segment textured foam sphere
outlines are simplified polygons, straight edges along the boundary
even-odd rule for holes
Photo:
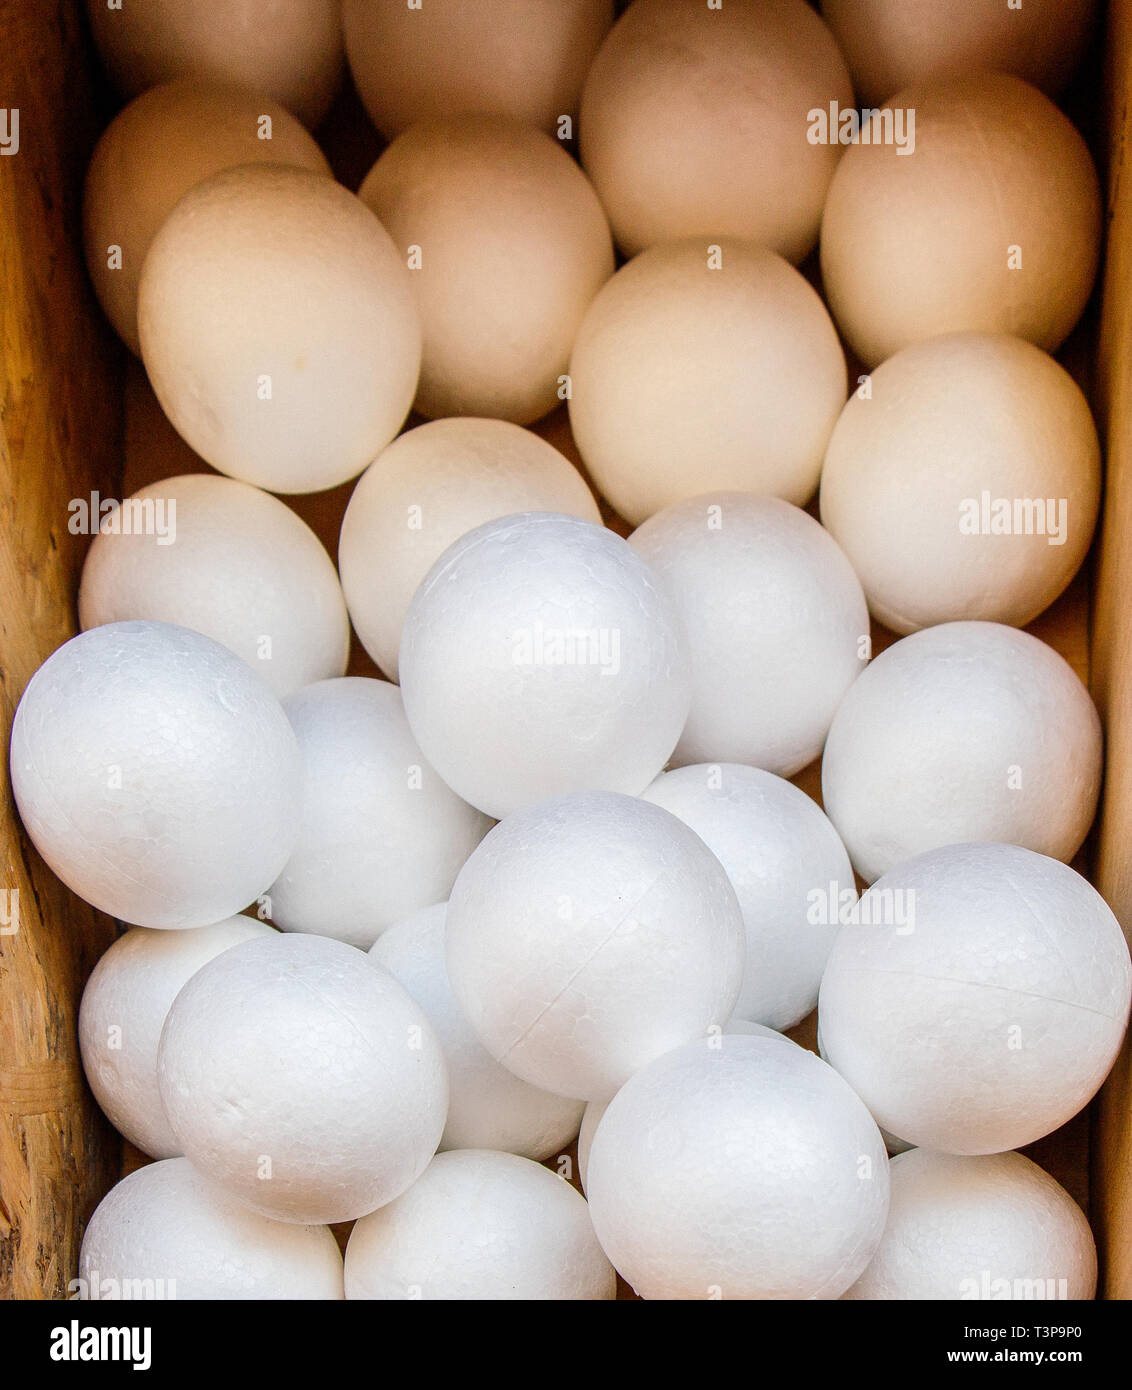
[[[335,486],[360,472],[398,431],[412,402],[420,363],[421,331],[407,270],[388,234],[359,200],[333,181],[308,171],[274,165],[244,166],[213,174],[186,193],[153,239],[142,269],[137,313],[143,360],[162,409],[188,444],[219,471],[279,493],[312,492]]]
[[[822,801],[859,874],[869,882],[915,854],[944,845],[972,841],[1011,842],[1068,862],[1085,839],[1096,808],[1102,769],[1102,732],[1098,714],[1081,680],[1058,654],[1034,636],[996,623],[947,623],[907,636],[879,655],[848,692],[832,723],[822,762]]]
[[[677,764],[730,762],[751,764],[788,777],[818,756],[842,696],[864,668],[869,626],[865,595],[848,559],[825,530],[806,513],[782,500],[743,493],[715,493],[692,498],[657,513],[632,535],[630,543],[660,577],[681,613],[689,638],[693,678],[692,707],[672,759]]]
[[[13,725],[9,760],[13,792],[25,829],[50,868],[70,889],[98,908],[129,923],[158,928],[194,927],[214,923],[249,905],[276,876],[294,846],[301,791],[301,764],[296,739],[277,700],[246,664],[210,638],[163,622],[120,622],[95,628],[62,645],[38,670],[24,691]]]
[[[284,707],[297,735],[305,769],[302,818],[295,849],[269,893],[272,920],[285,930],[330,936],[366,950],[387,926],[419,908],[446,900],[457,872],[490,826],[490,819],[457,797],[426,761],[409,728],[400,691],[389,683],[365,678],[349,677],[312,684],[288,699]]]
[[[339,544],[339,565],[355,631],[373,659],[393,680],[398,674],[398,650],[404,617],[416,588],[445,549],[476,526],[502,516],[529,511],[547,511],[574,515],[597,523],[600,519],[597,505],[578,471],[559,451],[534,434],[508,422],[472,417],[431,421],[401,435],[383,451],[358,482],[344,516]]]
[[[374,0],[347,0],[342,8],[347,52],[355,84],[373,122],[390,139],[411,123],[435,117],[479,111],[508,116],[557,134],[562,117],[575,114],[586,72],[613,19],[613,0],[475,0],[432,0],[417,8]]]
[[[447,1080],[441,1046],[424,1014],[397,982],[350,945],[320,937],[286,934],[233,947],[197,972],[174,1000],[162,1034],[158,1062],[160,1094],[175,1137],[192,1164],[254,1211],[285,1221],[309,1224],[353,1220],[399,1195],[421,1174],[435,1150],[446,1122]]]
[[[689,711],[691,685],[686,636],[678,612],[655,574],[620,537],[591,523],[563,515],[527,513],[479,525],[443,553],[417,591],[404,622],[398,668],[408,719],[426,757],[458,795],[496,818],[556,794],[596,787],[636,795],[657,775],[672,752]]]
[[[187,1159],[177,1157],[146,1165],[123,1178],[103,1199],[86,1225],[78,1267],[86,1298],[234,1300],[334,1300],[343,1299],[343,1264],[336,1240],[327,1225],[288,1225],[249,1211],[196,1171]]]
[[[339,0],[207,0],[130,0],[112,8],[103,0],[86,0],[95,42],[116,86],[130,97],[156,84],[185,76],[218,80],[266,92],[313,128],[326,113],[338,88],[343,57]]]
[[[829,31],[803,0],[731,0],[714,8],[699,0],[636,0],[615,26],[590,69],[583,92],[579,130],[582,161],[608,213],[620,248],[629,256],[654,243],[690,235],[744,237],[766,245],[797,263],[816,241],[826,191],[841,151],[837,143],[812,144],[807,138],[809,113],[836,101],[842,109],[853,107],[853,94],[845,64]]]
[[[1023,1146],[1052,1131],[1080,1110],[1098,1089],[1116,1056],[1127,1024],[1132,977],[1127,947],[1116,919],[1096,890],[1070,867],[1012,844],[949,845],[917,857],[886,874],[861,897],[858,918],[840,931],[823,977],[819,1004],[824,1051],[885,1129],[914,1145],[955,1153],[992,1153]]]
[[[1096,1290],[1097,1260],[1094,1240],[1085,1215],[1063,1187],[1025,1156],[1016,1152],[962,1157],[917,1148],[890,1160],[891,1207],[882,1241],[863,1275],[843,1296],[849,1300],[1092,1299]]]
[[[460,1007],[490,1054],[533,1086],[588,1100],[605,1098],[650,1059],[726,1022],[733,1012],[744,968],[743,916],[725,870],[700,838],[672,814],[645,801],[606,792],[586,792],[556,798],[510,816],[488,834],[458,876],[448,908],[446,929],[448,976]]]
[[[661,508],[712,489],[739,489],[805,503],[817,486],[823,455],[846,396],[846,363],[830,317],[814,289],[783,259],[750,243],[702,238],[657,246],[626,264],[599,293],[583,320],[571,357],[570,419],[579,450],[597,487],[621,515],[636,525]]]
[[[84,988],[79,1016],[79,1038],[85,1076],[102,1110],[122,1135],[144,1152],[156,1158],[174,1157],[181,1152],[164,1112],[158,1088],[157,1055],[162,1026],[177,993],[200,967],[230,947],[255,938],[273,935],[271,927],[251,917],[237,915],[213,925],[179,931],[157,931],[135,926],[118,939],[99,959]]]
[[[349,653],[349,620],[334,565],[316,535],[288,506],[266,493],[232,479],[206,474],[192,474],[162,480],[141,489],[107,517],[85,560],[79,594],[79,619],[84,629],[119,620],[144,619],[175,623],[210,636],[244,659],[280,699],[311,682],[344,673]]]
[[[356,1223],[346,1250],[346,1296],[350,1299],[389,1300],[606,1300],[615,1298],[616,1276],[596,1239],[585,1200],[561,1177],[530,1160],[506,1153],[464,1149],[438,1154],[415,1184],[400,1197]]]
[[[703,839],[727,872],[742,909],[746,936],[746,960],[743,982],[735,1008],[736,1016],[780,1030],[794,1025],[815,1008],[821,977],[841,916],[857,899],[849,857],[832,825],[814,801],[795,786],[767,772],[733,763],[683,767],[663,774],[643,793],[644,798],[677,816]]]
[[[1063,88],[1079,62],[1090,32],[1097,0],[1030,0],[1013,5],[997,0],[919,0],[910,6],[906,0],[822,0],[821,11],[847,59],[858,97],[866,104],[885,100],[901,88],[925,79],[989,69],[1010,72],[1054,94]]]
[[[996,334],[950,334],[906,347],[872,373],[869,396],[852,395],[833,431],[821,478],[821,520],[843,548],[859,575],[875,618],[899,633],[958,619],[998,621],[1024,627],[1063,591],[1087,554],[1098,512],[1101,481],[1101,449],[1088,404],[1076,383],[1054,360],[1024,340]]]
[[[846,340],[866,365],[873,366],[913,342],[954,331],[1013,333],[1053,352],[1066,338],[1085,306],[1097,271],[1101,227],[1101,200],[1098,179],[1083,138],[1052,102],[1020,79],[1004,74],[974,74],[909,86],[886,103],[896,113],[915,112],[914,145],[880,138],[850,145],[831,183],[822,224],[821,264],[828,304]]]
[[[838,1074],[815,1056],[785,1039],[727,1035],[689,1043],[648,1064],[622,1087],[601,1117],[589,1152],[587,1187],[592,1219],[603,1248],[620,1274],[646,1299],[837,1299],[864,1269],[882,1235],[888,1204],[888,1163],[881,1137],[867,1110]]]
[[[415,409],[426,416],[469,415],[495,417],[526,425],[559,404],[571,347],[586,307],[615,268],[609,229],[597,197],[576,164],[553,138],[528,126],[496,115],[461,115],[420,122],[398,137],[381,156],[359,189],[359,197],[376,213],[409,264],[425,338]]]
[[[370,950],[370,958],[397,979],[426,1013],[441,1042],[449,1074],[450,1102],[440,1150],[483,1148],[514,1153],[538,1161],[558,1154],[578,1133],[584,1103],[533,1087],[500,1064],[484,1048],[462,1012],[449,984],[445,955],[445,903],[419,910],[386,930]]]

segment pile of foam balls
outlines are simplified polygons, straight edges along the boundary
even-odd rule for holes
[[[1075,670],[1026,626],[1063,593],[1088,552],[1097,517],[1102,455],[1086,397],[1056,358],[1094,288],[1102,219],[1098,176],[1081,134],[1055,103],[1092,35],[1092,0],[823,0],[558,0],[553,6],[504,0],[287,0],[265,22],[248,0],[89,0],[93,34],[124,104],[95,147],[84,194],[85,249],[94,290],[198,468],[153,479],[109,511],[88,550],[78,600],[81,633],[48,657],[23,692],[11,738],[11,777],[23,825],[43,860],[76,895],[125,925],[85,985],[79,1039],[89,1086],[112,1124],[148,1158],[107,1194],[84,1230],[82,1281],[159,1280],[183,1298],[608,1299],[631,1289],[647,1299],[952,1299],[1052,1280],[1062,1298],[1094,1296],[1096,1246],[1076,1201],[1020,1149],[1068,1122],[1099,1090],[1128,1023],[1132,974],[1121,926],[1073,861],[1094,819],[1102,764],[1101,720]],[[289,499],[339,489],[337,565]],[[377,162],[347,188],[330,170],[343,127]]]

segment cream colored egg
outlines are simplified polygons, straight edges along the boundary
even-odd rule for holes
[[[358,482],[344,516],[339,545],[339,564],[351,618],[362,644],[383,671],[396,680],[402,623],[413,594],[435,561],[456,540],[484,522],[515,513],[541,511],[572,515],[600,523],[598,508],[581,475],[565,457],[538,436],[506,421],[473,418],[453,418],[428,422],[401,435],[383,451]]]
[[[821,480],[821,520],[848,555],[864,587],[874,617],[900,634],[953,619],[978,619],[1025,626],[1059,595],[1085,558],[1096,522],[1101,480],[1100,445],[1086,399],[1067,372],[1041,350],[1018,338],[982,333],[950,335],[907,346],[873,372],[868,395],[853,394],[831,438]]]
[[[420,326],[406,270],[387,233],[360,200],[332,181],[306,171],[269,165],[244,166],[214,174],[185,195],[157,234],[145,259],[139,294],[139,326],[143,359],[157,398],[176,429],[202,458],[228,475],[278,493],[310,492],[332,487],[358,474],[397,432],[412,402],[420,361]]]
[[[650,248],[621,269],[598,295],[581,325],[570,363],[570,418],[578,448],[598,489],[624,518],[637,525],[662,508],[709,491],[739,490],[778,496],[801,506],[815,491],[826,445],[846,396],[846,368],[836,331],[818,295],[797,271],[777,255],[748,241],[689,239]]]
[[[389,139],[417,120],[471,111],[508,115],[556,134],[560,118],[574,116],[587,70],[613,19],[613,0],[432,0],[417,6],[385,0],[345,0],[343,15],[347,54],[355,84],[374,123]]]
[[[914,0],[822,0],[821,9],[848,62],[858,97],[867,104],[883,101],[905,86],[923,79],[987,69],[1011,72],[1051,93],[1058,93],[1072,75],[1090,35],[1097,0],[1016,0]]]
[[[613,272],[613,252],[608,226],[596,195],[575,163],[551,137],[505,117],[474,115],[435,119],[410,128],[390,145],[363,182],[358,195],[378,216],[409,265],[422,320],[424,347],[416,409],[426,416],[481,415],[527,425],[548,412],[564,398],[564,377],[573,339],[590,301]]]
[[[1070,332],[1086,304],[1097,269],[1101,222],[1101,196],[1096,172],[1082,137],[1067,118],[1040,92],[1014,76],[994,73],[939,80],[903,89],[886,104],[893,116],[880,116],[864,128],[875,135],[848,148],[831,184],[822,226],[821,265],[829,306],[846,340],[867,365],[875,365],[911,342],[949,332],[972,330],[1011,333],[1053,352]]]
[[[853,107],[853,93],[845,63],[829,30],[803,0],[730,0],[714,7],[701,0],[636,0],[614,27],[595,59],[583,90],[579,134],[582,161],[608,213],[618,245],[629,256],[656,242],[693,235],[750,237],[798,263],[814,247],[828,184],[842,150],[837,143],[810,143],[810,111]]]
[[[112,7],[106,0],[86,0],[94,40],[116,86],[129,97],[170,79],[190,76],[225,81],[263,91],[284,105],[312,129],[327,112],[339,85],[343,56],[339,0],[162,0],[128,0]]]
[[[222,169],[253,162],[282,163],[329,175],[330,167],[310,134],[286,109],[266,96],[221,83],[183,80],[151,88],[120,112],[100,138],[90,162],[85,185],[83,215],[87,266],[98,297],[114,328],[135,353],[141,352],[137,326],[137,297],[142,261],[155,234],[180,197],[203,178]]]

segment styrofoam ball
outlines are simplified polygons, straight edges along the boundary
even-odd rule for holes
[[[313,128],[324,117],[338,89],[343,59],[339,0],[228,0],[140,0],[112,7],[103,0],[86,0],[94,40],[116,86],[129,97],[173,78],[192,77],[219,80],[266,92]]]
[[[177,993],[200,967],[232,946],[257,937],[273,935],[270,925],[240,914],[213,925],[179,931],[157,931],[138,926],[127,931],[100,957],[84,988],[79,1015],[79,1037],[84,1073],[98,1103],[117,1130],[144,1152],[156,1158],[169,1158],[182,1153],[164,1113],[157,1082],[157,1055],[162,1026]]]
[[[1089,694],[1068,663],[1035,636],[997,623],[945,623],[903,638],[878,656],[844,697],[830,729],[821,766],[824,810],[839,832],[857,872],[869,882],[915,854],[944,845],[972,841],[1010,842],[1068,862],[1082,845],[1096,809],[1102,769],[1102,726]]]
[[[398,431],[413,401],[420,361],[421,329],[407,270],[386,231],[362,202],[329,178],[280,165],[246,165],[212,174],[185,194],[153,239],[143,264],[137,318],[143,359],[156,395],[174,427],[197,453],[221,472],[279,493],[313,492],[334,486],[358,474]]]
[[[389,683],[368,678],[350,677],[314,683],[289,698],[283,705],[297,736],[305,769],[301,823],[294,850],[269,892],[271,919],[284,930],[329,936],[366,950],[386,928],[416,909],[446,900],[457,872],[491,825],[489,818],[460,799],[426,761],[406,721],[400,690]]]
[[[722,863],[740,902],[746,934],[746,959],[742,987],[734,1009],[737,1016],[779,1030],[793,1026],[815,1008],[821,977],[846,901],[856,901],[853,873],[846,851],[831,823],[812,799],[795,786],[767,772],[733,763],[683,767],[663,774],[643,793],[643,798],[670,811],[697,833]]]
[[[459,115],[420,122],[399,135],[378,160],[359,189],[359,196],[377,215],[408,263],[425,337],[415,407],[425,416],[475,415],[529,424],[559,404],[571,347],[585,310],[614,269],[612,242],[601,204],[579,168],[552,137],[500,115]]]
[[[353,1300],[612,1300],[616,1292],[616,1277],[595,1236],[585,1200],[563,1178],[528,1159],[507,1153],[465,1149],[438,1154],[415,1184],[401,1196],[358,1222],[351,1233],[345,1256],[346,1297]]]
[[[146,619],[175,623],[212,637],[247,662],[280,699],[313,681],[343,674],[348,661],[350,632],[346,607],[334,565],[318,538],[294,511],[271,495],[227,477],[192,473],[145,486],[107,516],[86,557],[79,593],[79,619],[84,629],[119,620]]]
[[[1030,0],[1012,5],[999,0],[919,0],[912,6],[904,0],[822,0],[821,11],[848,62],[858,97],[866,104],[884,101],[899,89],[927,78],[965,74],[982,68],[1008,71],[1055,95],[1063,88],[1077,66],[1090,35],[1097,0]]]
[[[1056,106],[1033,87],[1008,74],[975,74],[909,86],[886,103],[907,125],[914,110],[914,143],[878,138],[849,146],[830,185],[822,224],[821,263],[827,301],[845,339],[867,366],[874,366],[912,342],[955,331],[1003,332],[1026,338],[1048,351],[1055,351],[1075,325],[1089,296],[1098,265],[1102,210],[1098,178],[1083,138]]]
[[[335,1237],[326,1225],[296,1225],[271,1220],[247,1209],[197,1172],[186,1158],[174,1157],[139,1168],[118,1182],[98,1205],[84,1231],[78,1273],[87,1298],[147,1300],[339,1300],[343,1298],[343,1262]]]
[[[721,864],[697,835],[670,813],[645,801],[609,792],[584,792],[558,797],[514,814],[490,831],[459,874],[447,909],[446,948],[449,978],[458,1003],[487,1050],[514,1073],[539,1088],[586,1100],[605,1098],[648,1060],[729,1020],[741,984],[744,956],[743,920],[736,895]]]
[[[884,1235],[866,1271],[844,1296],[846,1300],[1093,1299],[1098,1271],[1095,1243],[1084,1213],[1064,1188],[1028,1158],[1016,1152],[961,1157],[918,1148],[890,1160],[891,1205]]]
[[[964,1154],[994,1153],[1022,1146],[1050,1132],[1079,1111],[1098,1089],[1119,1050],[1128,1018],[1132,979],[1128,950],[1117,920],[1089,882],[1061,862],[1013,845],[968,843],[928,851],[889,872],[861,897],[858,918],[841,928],[822,981],[819,1005],[823,1043],[831,1064],[846,1078],[883,1127],[917,1146]]]
[[[508,116],[557,134],[562,117],[576,113],[584,76],[613,19],[613,0],[558,0],[533,6],[526,0],[431,0],[423,6],[390,5],[378,0],[344,0],[343,17],[347,53],[354,82],[372,120],[386,137],[391,139],[412,123],[434,117],[480,111]]]
[[[180,197],[202,179],[222,169],[253,162],[285,163],[329,176],[331,169],[311,135],[281,105],[257,93],[217,82],[182,80],[151,88],[122,110],[104,131],[92,155],[85,182],[83,212],[86,262],[96,293],[116,332],[136,354],[140,352],[137,318],[138,287],[143,259],[154,236]]]
[[[579,127],[581,159],[610,217],[619,246],[629,256],[654,243],[691,235],[747,237],[799,262],[816,241],[826,191],[841,151],[837,144],[813,144],[807,138],[809,112],[836,102],[844,109],[855,104],[847,69],[831,33],[803,0],[730,0],[713,8],[700,0],[636,0],[613,28],[592,65],[583,90]]]
[[[10,754],[12,788],[22,821],[37,850],[60,879],[88,903],[128,923],[158,928],[194,927],[214,923],[243,909],[274,879],[294,846],[301,791],[301,763],[296,739],[278,701],[245,663],[212,639],[173,624],[137,621],[106,624],[72,638],[47,659],[26,687],[13,723]]]
[[[178,993],[164,1026],[157,1060],[161,1095],[174,1136],[194,1165],[251,1209],[280,1220],[311,1224],[353,1220],[399,1195],[420,1175],[435,1151],[444,1127],[448,1090],[442,1048],[426,1017],[401,986],[353,947],[321,936],[285,934],[236,946],[202,967]]]
[[[677,610],[656,575],[619,536],[592,523],[558,514],[529,513],[497,519],[475,528],[446,550],[420,585],[406,615],[399,654],[399,672],[407,717],[426,757],[458,795],[496,818],[559,793],[598,787],[636,795],[657,775],[674,749],[690,707],[691,683],[686,635]]]
[[[481,1043],[460,1009],[448,979],[445,955],[445,902],[416,911],[384,932],[368,953],[373,960],[400,982],[427,1015],[441,1042],[449,1075],[450,1102],[440,1151],[481,1148],[515,1153],[535,1161],[557,1155],[578,1133],[584,1102],[546,1092],[528,1084],[494,1059]]]
[[[867,1110],[839,1075],[814,1055],[785,1039],[725,1035],[689,1043],[651,1062],[619,1089],[601,1118],[588,1155],[587,1189],[595,1231],[614,1267],[645,1299],[837,1299],[864,1269],[882,1235],[888,1204],[888,1164],[881,1138]]]
[[[404,433],[391,443],[358,480],[343,519],[338,551],[342,582],[356,632],[372,659],[394,680],[403,619],[415,591],[443,550],[476,526],[507,514],[545,510],[600,522],[598,507],[579,472],[559,451],[536,435],[506,421],[462,417],[432,421]]]
[[[1095,425],[1081,389],[1057,362],[1024,340],[997,334],[951,334],[906,346],[872,373],[869,395],[854,394],[846,406],[830,440],[821,479],[821,518],[856,568],[875,618],[900,634],[952,619],[978,619],[1024,626],[1051,604],[1077,571],[1088,550],[1098,513],[1101,482],[1101,453]]]
[[[688,631],[693,677],[692,707],[671,761],[677,764],[734,762],[751,764],[782,776],[791,776],[818,756],[841,699],[864,668],[870,626],[864,593],[849,561],[828,532],[804,512],[781,499],[721,491],[691,498],[654,515],[630,536],[630,545],[650,564],[670,592]]]
[[[624,265],[595,298],[579,329],[570,362],[570,419],[577,445],[597,488],[624,518],[637,525],[662,508],[713,489],[736,489],[779,496],[800,506],[816,489],[823,456],[846,395],[846,364],[830,315],[812,286],[781,258],[748,242],[703,239],[661,244]]]

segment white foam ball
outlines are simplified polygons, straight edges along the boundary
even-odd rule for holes
[[[843,1297],[849,1300],[954,1300],[979,1298],[1091,1300],[1095,1295],[1097,1272],[1096,1246],[1085,1215],[1064,1188],[1029,1159],[1016,1152],[963,1157],[917,1148],[890,1161],[891,1201],[884,1236],[867,1269]]]
[[[599,522],[598,507],[579,472],[559,451],[535,434],[505,421],[462,417],[431,421],[406,432],[391,443],[359,479],[343,518],[339,547],[339,567],[353,625],[368,653],[392,680],[398,677],[398,649],[405,615],[416,588],[445,549],[477,525],[510,514],[531,511],[560,512]]]
[[[606,1300],[615,1298],[616,1276],[596,1239],[585,1200],[561,1177],[524,1157],[482,1150],[457,1150],[437,1155],[414,1185],[400,1197],[355,1224],[345,1253],[346,1298],[378,1300]]]
[[[181,1152],[164,1112],[157,1080],[157,1053],[162,1028],[176,994],[200,967],[232,946],[257,937],[273,935],[271,927],[251,917],[237,915],[213,925],[179,931],[158,931],[136,926],[117,939],[99,959],[84,988],[79,1015],[79,1039],[85,1075],[99,1105],[120,1133],[144,1152],[156,1158],[174,1157]]]
[[[844,354],[826,307],[811,285],[782,258],[747,241],[704,238],[661,243],[624,265],[594,298],[577,333],[570,362],[570,420],[578,448],[597,489],[630,523],[639,524],[660,509],[711,489],[748,490],[804,504],[817,487],[824,452],[847,392]]]
[[[633,533],[629,542],[660,576],[681,613],[689,638],[693,676],[692,707],[671,761],[677,764],[730,762],[751,764],[782,776],[791,776],[818,756],[842,696],[864,668],[869,625],[865,596],[849,561],[829,534],[805,512],[779,499],[743,493],[714,493],[692,498],[657,513]]]
[[[645,801],[607,792],[585,792],[555,798],[508,817],[489,833],[459,874],[449,904],[446,924],[448,977],[461,1008],[490,1054],[532,1085],[587,1100],[606,1097],[651,1058],[728,1021],[740,986],[744,956],[742,914],[723,867],[698,836],[670,813]]]
[[[210,1300],[337,1300],[343,1298],[343,1263],[335,1237],[326,1225],[294,1225],[271,1220],[248,1210],[198,1173],[186,1158],[169,1158],[138,1169],[117,1183],[98,1205],[84,1231],[78,1271],[90,1298]]]
[[[841,928],[823,977],[819,1004],[823,1045],[831,1064],[844,1075],[883,1127],[914,1145],[957,1153],[992,1153],[1023,1146],[1050,1132],[1079,1111],[1098,1089],[1117,1054],[1128,1018],[1132,973],[1121,927],[1097,891],[1071,867],[1013,844],[949,845],[918,856],[883,876],[860,900],[858,919]]]
[[[490,826],[490,819],[457,797],[426,761],[409,728],[399,689],[386,682],[356,676],[314,683],[289,698],[283,705],[298,738],[304,766],[302,813],[296,847],[269,892],[271,919],[284,930],[330,936],[367,950],[387,926],[419,908],[446,900],[457,872]]]
[[[872,373],[869,397],[852,396],[832,435],[821,479],[821,519],[856,568],[875,618],[901,634],[936,623],[962,619],[1000,621],[1023,627],[1052,603],[1077,571],[1089,548],[1099,504],[1102,464],[1096,429],[1084,394],[1061,365],[1024,340],[997,334],[950,334],[906,347]]]
[[[510,1152],[535,1161],[557,1155],[578,1133],[584,1103],[533,1087],[495,1060],[483,1046],[460,1009],[448,979],[445,957],[445,922],[447,905],[442,903],[416,911],[384,932],[369,952],[371,959],[397,979],[424,1011],[442,1043],[449,1076],[450,1102],[440,1150],[487,1149]]]
[[[357,1218],[399,1195],[423,1172],[443,1132],[447,1102],[447,1078],[440,1044],[425,1016],[399,984],[350,945],[320,937],[286,933],[234,947],[200,969],[176,997],[163,1029],[158,1062],[160,1092],[174,1135],[192,1164],[253,1210],[286,1222],[331,1223]]]
[[[349,653],[349,620],[334,565],[317,537],[294,511],[267,493],[225,477],[194,474],[161,480],[141,489],[107,517],[86,556],[79,593],[79,617],[83,629],[130,618],[172,622],[210,636],[246,660],[280,699],[310,682],[344,673]]]
[[[661,775],[643,794],[643,798],[673,813],[699,835],[721,862],[736,892],[743,915],[746,937],[746,963],[735,1015],[780,1030],[793,1026],[815,1008],[821,977],[845,903],[856,899],[852,867],[836,831],[815,802],[797,787],[765,771],[734,763],[682,767]]]
[[[1082,844],[1096,809],[1102,766],[1102,735],[1099,717],[1086,689],[1068,664],[1037,637],[997,623],[961,622],[929,627],[896,643],[878,656],[845,696],[831,727],[822,762],[823,804],[861,876],[870,881],[910,857],[938,846],[970,841],[1012,842],[1068,862]]]
[[[691,682],[685,633],[678,612],[654,573],[619,536],[591,523],[563,515],[530,513],[489,522],[468,533],[445,551],[419,587],[406,616],[399,655],[399,671],[407,717],[426,757],[456,793],[496,818],[556,794],[596,787],[636,795],[659,773],[677,741],[690,707]]]
[[[39,668],[25,690],[13,723],[10,765],[14,797],[26,830],[50,868],[81,898],[128,923],[161,928],[193,927],[217,922],[247,906],[274,878],[293,848],[301,790],[301,767],[297,742],[278,701],[245,663],[210,638],[171,624],[134,621],[99,626],[66,642]]]
[[[601,1244],[618,1271],[645,1299],[836,1299],[859,1276],[881,1238],[888,1205],[888,1162],[879,1133],[867,1110],[838,1074],[811,1053],[782,1038],[726,1036],[689,1043],[646,1065],[621,1088],[602,1116],[590,1150],[587,1177],[591,1215]]]

